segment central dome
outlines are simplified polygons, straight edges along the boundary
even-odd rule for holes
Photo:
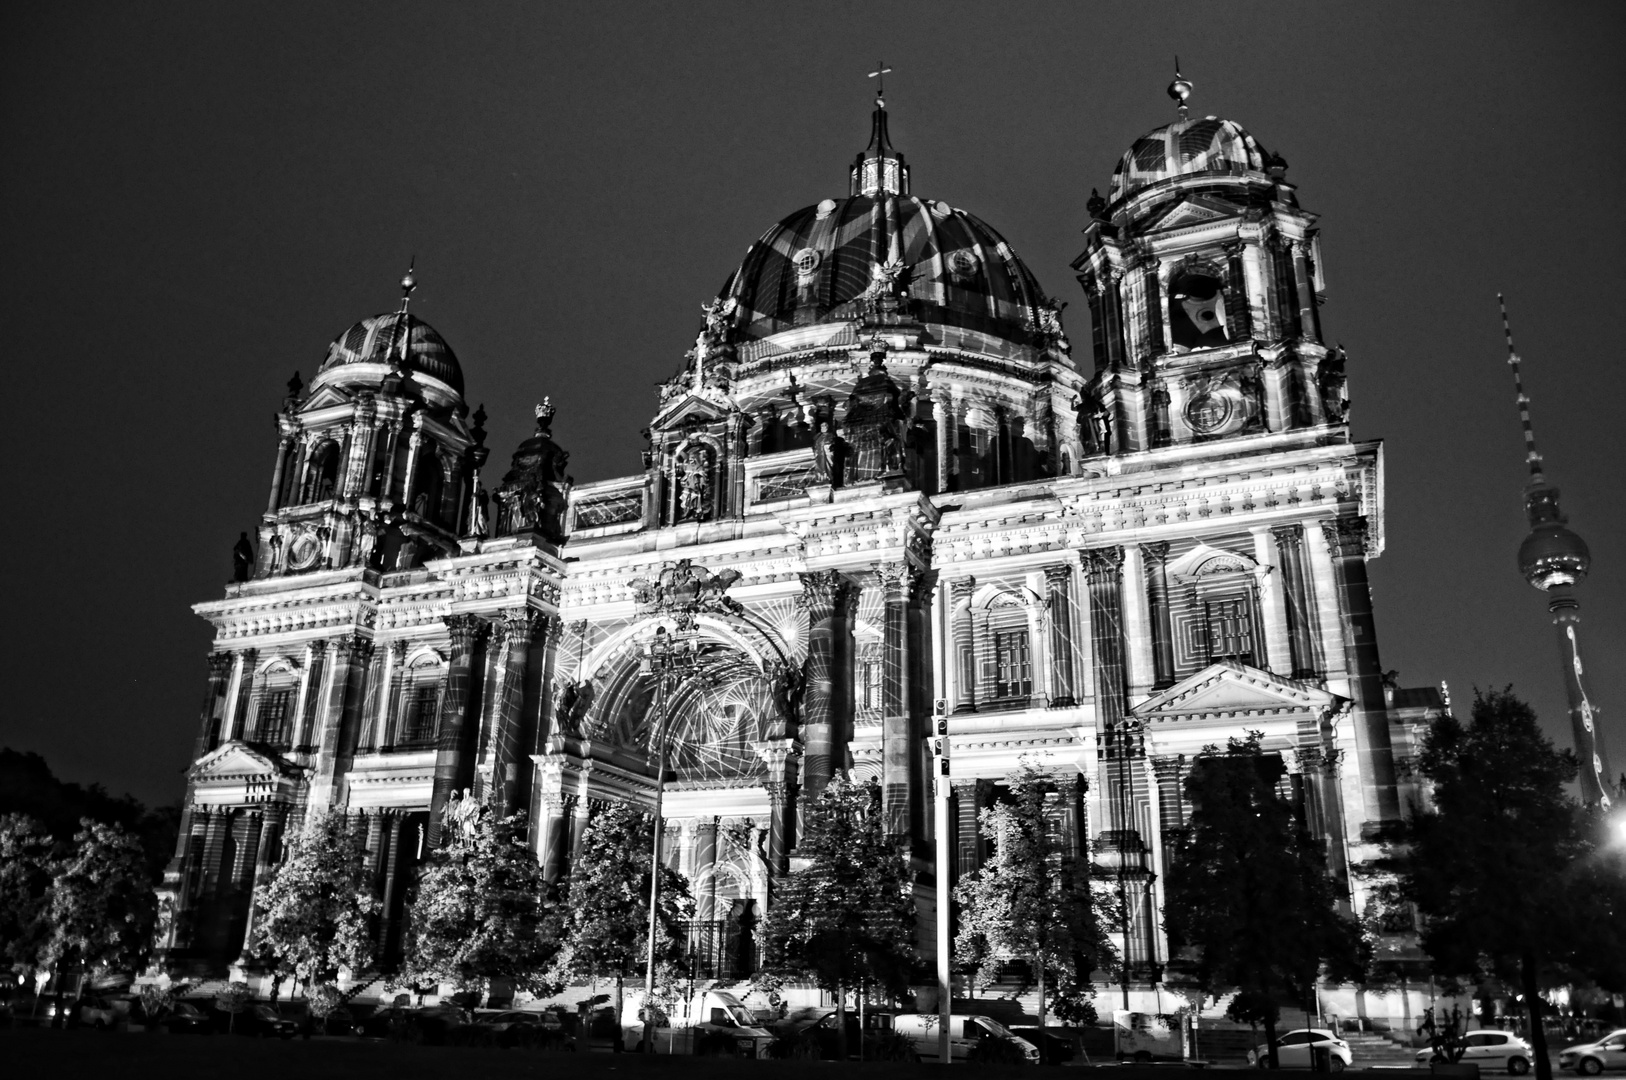
[[[1032,343],[1049,299],[1010,245],[992,228],[974,216],[943,203],[880,190],[839,200],[828,199],[792,214],[767,231],[750,249],[719,295],[738,304],[732,318],[738,339],[756,340],[801,326],[848,321],[861,316],[861,300],[881,267],[901,262],[914,317],[922,322],[961,327],[1022,344]]]

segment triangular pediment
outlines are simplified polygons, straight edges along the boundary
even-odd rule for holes
[[[332,406],[346,404],[353,400],[352,396],[341,389],[332,385],[328,385],[317,390],[299,405],[300,412],[304,412]]]
[[[1171,208],[1149,226],[1150,231],[1159,231],[1194,225],[1236,216],[1240,213],[1239,208],[1220,200],[1198,196],[1186,199]]]
[[[667,429],[688,423],[703,424],[721,421],[727,417],[732,410],[731,406],[724,402],[719,402],[697,393],[690,393],[681,399],[669,405],[658,414],[651,426],[657,429]]]
[[[1236,661],[1227,660],[1214,663],[1154,696],[1130,711],[1134,716],[1148,722],[1194,719],[1200,717],[1245,717],[1305,713],[1318,714],[1323,710],[1341,705],[1344,699],[1306,683],[1281,677]]]
[[[193,779],[200,782],[212,780],[240,780],[246,777],[278,777],[292,775],[296,770],[279,759],[241,742],[233,741],[226,743],[197,761],[190,770]]]

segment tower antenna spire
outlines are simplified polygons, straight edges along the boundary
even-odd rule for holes
[[[1533,484],[1545,484],[1541,455],[1537,451],[1529,409],[1529,399],[1522,385],[1521,359],[1515,349],[1503,294],[1497,293],[1508,354],[1508,363],[1511,369],[1516,392],[1516,401],[1519,411],[1527,453],[1527,460]]]

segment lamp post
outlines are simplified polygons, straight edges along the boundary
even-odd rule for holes
[[[950,1032],[951,1015],[950,926],[951,904],[950,886],[949,809],[950,743],[948,733],[947,703],[943,698],[936,701],[934,724],[935,734],[930,743],[935,766],[933,781],[936,841],[936,963],[938,987],[939,1061],[945,1064],[952,1063]]]
[[[645,1053],[654,1053],[654,993],[656,940],[663,831],[663,799],[670,720],[670,694],[673,683],[693,665],[698,656],[698,640],[691,634],[671,635],[664,626],[659,626],[640,652],[640,673],[656,678],[656,722],[652,732],[651,748],[656,759],[653,836],[651,854],[651,876],[647,936],[643,1047]]]

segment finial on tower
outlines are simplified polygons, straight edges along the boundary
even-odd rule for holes
[[[1187,115],[1187,100],[1191,94],[1194,87],[1193,83],[1182,76],[1177,54],[1175,60],[1175,77],[1167,89],[1167,93],[1176,103],[1177,109],[1182,119]]]
[[[868,77],[878,79],[876,98],[876,104],[878,108],[884,108],[884,75],[894,70],[884,65],[884,61],[878,61],[876,70],[868,73]]]
[[[1533,484],[1544,484],[1545,480],[1542,468],[1542,459],[1536,447],[1529,410],[1529,399],[1522,388],[1521,360],[1515,349],[1503,295],[1498,292],[1497,296],[1501,314],[1508,354],[1508,363],[1512,371],[1516,392],[1516,400],[1519,411],[1527,453],[1526,457],[1531,474]]]
[[[415,290],[417,283],[414,275],[415,265],[415,253],[409,261],[409,269],[399,282],[402,291],[401,304],[398,313],[405,314],[408,310],[411,293]]]

